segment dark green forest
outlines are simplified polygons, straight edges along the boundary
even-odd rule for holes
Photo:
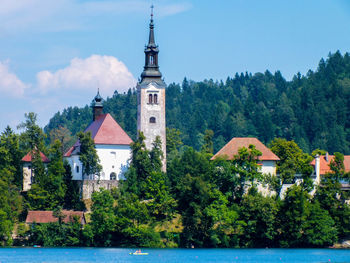
[[[166,93],[166,115],[167,127],[180,130],[183,143],[198,150],[203,143],[204,132],[208,129],[213,130],[214,152],[218,150],[233,137],[244,137],[251,136],[259,138],[265,144],[278,137],[293,140],[306,152],[310,153],[315,149],[324,149],[330,153],[339,152],[350,155],[350,55],[337,52],[321,60],[316,71],[310,71],[304,76],[297,72],[291,81],[286,81],[279,70],[273,74],[268,71],[264,73],[236,73],[234,77],[229,77],[224,81],[205,80],[200,82],[190,81],[185,78],[181,85],[173,83],[168,85]],[[125,94],[115,93],[112,97],[105,100],[104,111],[111,114],[134,140],[136,136],[137,103],[135,90],[130,90]],[[91,120],[91,109],[87,106],[83,108],[70,107],[60,112],[56,113],[45,128],[47,134],[61,126],[65,127],[74,135],[85,128]]]

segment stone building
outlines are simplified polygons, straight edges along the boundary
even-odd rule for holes
[[[32,168],[32,156],[33,152],[29,152],[22,158],[23,172],[23,192],[28,191],[31,189],[31,185],[34,181],[35,180],[35,176],[34,172]],[[49,161],[49,160],[41,151],[40,154],[41,159],[45,166],[46,166]]]
[[[103,114],[103,106],[102,99],[99,93],[98,93],[92,102],[91,106],[93,110],[93,120],[84,132],[90,131],[95,144],[95,147],[102,166],[102,172],[98,175],[93,174],[89,175],[83,174],[83,169],[82,164],[79,159],[80,145],[79,140],[66,152],[64,156],[70,164],[72,171],[72,179],[80,181],[81,183],[82,198],[87,199],[91,197],[92,192],[96,191],[100,188],[110,189],[118,186],[118,181],[124,179],[124,174],[127,170],[129,165],[129,161],[131,157],[131,150],[130,145],[132,141],[131,139],[110,114]]]
[[[158,47],[155,43],[154,32],[153,14],[152,12],[149,28],[149,38],[148,45],[146,46],[144,51],[145,55],[145,64],[144,69],[141,75],[141,79],[137,86],[138,111],[137,118],[137,130],[143,132],[146,138],[145,142],[147,149],[152,149],[152,144],[156,138],[156,136],[160,136],[162,143],[162,150],[164,155],[163,164],[163,171],[166,171],[166,132],[165,109],[166,89],[166,85],[162,78],[162,74],[159,70],[158,59],[158,55],[159,51]]]

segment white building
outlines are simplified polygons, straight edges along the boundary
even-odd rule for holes
[[[260,172],[264,174],[268,174],[276,176],[277,163],[280,159],[268,148],[256,138],[250,138],[246,137],[238,138],[238,137],[232,139],[211,158],[213,160],[219,157],[227,158],[225,159],[229,160],[233,160],[237,156],[240,149],[244,147],[248,149],[249,145],[254,145],[256,149],[260,151],[262,155],[258,157],[257,163],[260,165]],[[265,195],[271,195],[275,192],[270,192],[268,188],[258,183],[258,191]]]
[[[258,163],[261,167],[260,172],[267,174],[276,175],[277,161],[281,160],[268,148],[256,138],[242,137],[237,137],[232,139],[211,158],[213,160],[219,157],[224,157],[229,160],[233,160],[238,153],[239,149],[243,148],[243,147],[247,148],[251,145],[254,145],[256,149],[260,151],[262,155],[258,157]]]
[[[69,163],[72,169],[72,179],[82,181],[82,193],[83,199],[90,198],[92,192],[98,190],[100,187],[109,189],[109,188],[118,186],[118,181],[124,179],[124,174],[128,168],[131,155],[131,150],[130,145],[133,141],[131,139],[110,114],[103,114],[103,110],[102,99],[98,93],[92,102],[93,114],[93,120],[84,132],[90,131],[95,144],[95,147],[103,169],[99,175],[89,175],[83,174],[83,169],[82,164],[79,159],[80,146],[79,139],[67,152],[64,156]]]
[[[23,168],[23,191],[25,192],[30,190],[31,188],[32,183],[34,183],[35,179],[35,175],[33,170],[32,167],[32,159],[33,151],[29,152],[21,159]],[[49,162],[49,159],[41,152],[40,151],[40,155],[42,162],[43,162],[45,167],[46,167]]]

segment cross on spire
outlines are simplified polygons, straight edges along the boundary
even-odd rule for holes
[[[152,4],[150,8],[151,8],[151,19],[153,19],[153,13],[154,5]]]

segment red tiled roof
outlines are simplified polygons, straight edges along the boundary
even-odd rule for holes
[[[46,223],[57,222],[58,218],[53,216],[53,211],[28,211],[27,217],[26,219],[26,223]],[[63,220],[64,223],[73,222],[73,218],[77,216],[80,220],[79,221],[83,224],[85,224],[85,218],[84,213],[85,212],[81,211],[62,210],[62,214],[66,216]]]
[[[64,154],[64,157],[68,157],[71,156],[72,153],[75,148],[73,145],[72,147],[70,147],[68,151]]]
[[[95,144],[114,145],[129,145],[133,142],[127,134],[114,119],[110,114],[104,114],[100,116],[87,127],[84,132],[90,131],[94,140]],[[79,140],[65,153],[64,157],[69,157],[77,146],[79,146]]]
[[[275,154],[256,138],[248,138],[246,137],[240,138],[236,137],[238,138],[234,138],[229,142],[218,152],[211,158],[212,160],[218,157],[219,156],[227,156],[228,159],[231,160],[233,159],[235,155],[238,155],[238,150],[243,147],[248,148],[250,144],[251,145],[255,145],[256,149],[262,152],[262,156],[259,156],[259,160],[265,161],[270,160],[276,161],[280,160]]]
[[[30,152],[28,152],[22,159],[23,162],[31,162],[32,160],[32,151]],[[49,162],[50,162],[48,158],[41,152],[40,153],[40,154],[42,161],[46,163]]]
[[[320,175],[328,173],[326,172],[331,172],[330,166],[329,166],[331,161],[335,158],[334,157],[333,155],[328,155],[328,162],[325,155],[321,155],[323,156],[320,156]],[[344,166],[345,172],[350,172],[350,155],[344,155]],[[315,158],[310,164],[313,166],[315,166]]]

